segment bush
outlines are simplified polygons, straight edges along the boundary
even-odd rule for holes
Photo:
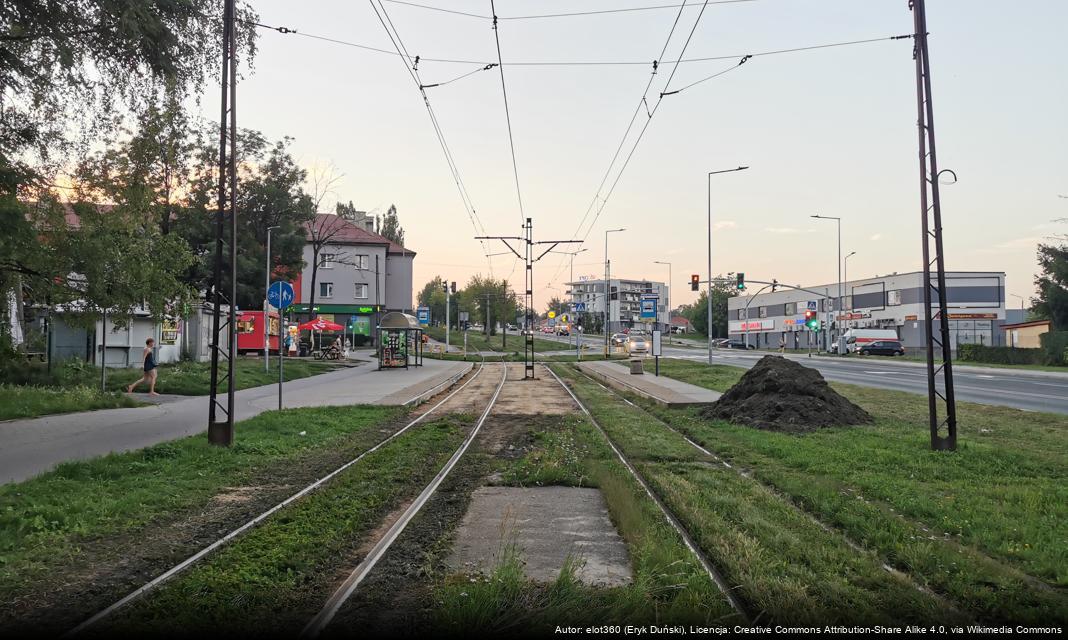
[[[1048,365],[1060,366],[1064,366],[1068,365],[1068,331],[1050,331],[1040,336],[1040,341],[1042,346],[1041,350],[1044,356],[1044,363]]]
[[[1035,365],[1044,363],[1044,349],[1034,348],[994,347],[978,344],[963,344],[958,346],[957,357],[959,361],[998,364]]]

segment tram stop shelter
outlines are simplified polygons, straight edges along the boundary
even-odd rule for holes
[[[379,324],[378,369],[402,368],[406,369],[410,366],[422,366],[423,351],[422,346],[422,338],[423,330],[416,317],[411,315],[399,312],[390,312],[383,315]]]

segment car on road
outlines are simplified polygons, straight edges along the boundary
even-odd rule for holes
[[[516,332],[518,331],[518,327],[516,325],[512,324],[507,324],[506,326],[506,330],[512,332]]]
[[[627,335],[622,333],[616,333],[611,336],[610,340],[611,346],[616,347],[622,347],[626,345],[627,339]]]
[[[714,348],[729,348],[728,346],[730,342],[729,338],[716,338],[718,339],[713,339],[712,344]]]
[[[862,345],[859,350],[860,355],[874,355],[905,356],[905,350],[901,342],[896,340],[876,340]]]
[[[743,349],[752,350],[756,349],[755,345],[748,345],[743,341],[731,340],[726,344],[724,348],[735,349]]]
[[[567,326],[561,326],[557,328],[556,333],[559,336],[570,336],[570,331]]]
[[[631,333],[627,338],[626,345],[626,349],[629,354],[647,354],[649,351],[649,343],[644,335],[636,333]]]

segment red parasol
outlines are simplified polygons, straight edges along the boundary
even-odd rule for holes
[[[315,319],[298,326],[298,330],[330,331],[339,331],[345,328],[341,325],[327,321],[320,318]]]

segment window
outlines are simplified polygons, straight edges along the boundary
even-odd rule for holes
[[[887,292],[887,306],[897,306],[901,305],[901,290],[891,290]]]
[[[784,315],[788,316],[797,314],[797,302],[792,302],[790,303],[786,303],[785,306]]]
[[[336,260],[336,254],[330,253],[320,253],[320,268],[327,269],[333,268],[333,264]]]
[[[354,255],[354,265],[355,269],[362,270],[367,270],[369,263],[369,255]]]
[[[322,298],[333,298],[333,283],[329,282],[319,282],[319,296]]]
[[[368,285],[365,283],[355,283],[355,295],[354,293],[356,299],[366,299],[368,296]]]
[[[759,307],[759,318],[767,318],[767,308],[766,306],[763,306]]]

